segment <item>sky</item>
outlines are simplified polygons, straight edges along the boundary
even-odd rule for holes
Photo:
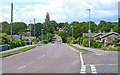
[[[0,22],[6,21],[10,23],[10,19],[11,17],[10,13],[11,7],[10,7],[12,2],[14,6],[13,10],[14,12],[14,17],[13,21],[16,22],[22,22],[20,21],[27,23],[33,22],[33,19],[36,18],[36,22],[42,22],[42,24],[45,20],[46,14],[49,10],[50,18],[50,20],[55,20],[57,22],[68,22],[79,21],[77,22],[88,21],[89,19],[89,11],[88,13],[87,9],[91,9],[90,15],[91,17],[91,21],[93,21],[97,23],[101,20],[110,21],[118,21],[118,4],[119,0],[18,0],[2,0],[0,3],[0,14],[2,14],[2,16],[0,16]]]

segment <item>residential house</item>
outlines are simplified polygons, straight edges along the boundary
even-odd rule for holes
[[[117,37],[120,35],[116,32],[113,32],[112,28],[111,31],[108,33],[103,32],[103,34],[100,30],[99,33],[93,34],[95,33],[91,33],[90,36],[90,38],[97,39],[95,38],[100,37],[101,40],[107,40],[105,41],[110,42],[115,39],[115,38],[120,39],[120,37]],[[83,36],[89,37],[89,33],[84,33]]]
[[[12,35],[12,36],[14,40],[20,40],[20,36],[18,35]],[[8,35],[10,39],[12,39],[11,36],[11,35]]]
[[[110,42],[119,36],[119,34],[115,32],[110,32],[105,34],[101,36],[100,35],[101,40],[102,40],[106,39],[109,43]]]

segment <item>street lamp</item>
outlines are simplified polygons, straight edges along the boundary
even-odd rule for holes
[[[89,49],[90,47],[90,36],[91,32],[90,27],[90,13],[91,9],[87,9],[88,12],[89,10],[89,31],[88,29],[89,37]]]
[[[42,42],[43,40],[43,28],[42,30]]]
[[[72,30],[72,44],[73,42],[73,26],[71,26]]]
[[[30,36],[32,36],[32,30],[31,26],[32,28],[31,23],[31,19],[30,21],[30,25],[29,23],[30,27]]]
[[[48,32],[47,35],[47,39],[49,42],[48,36]]]
[[[11,3],[11,42],[13,38],[12,32],[13,20],[13,3]]]
[[[35,17],[34,20],[34,38],[35,36],[35,32],[36,34],[35,29]]]

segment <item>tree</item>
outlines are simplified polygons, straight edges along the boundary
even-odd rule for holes
[[[18,34],[16,35],[22,34],[22,32],[25,32],[27,27],[27,26],[28,25],[23,22],[14,22],[13,25],[13,33],[14,35]]]
[[[11,31],[10,26],[10,24],[8,22],[4,21],[3,23],[2,21],[2,32],[4,33],[8,33],[6,34],[10,35],[10,29]]]
[[[3,34],[0,34],[0,40],[2,43],[3,44],[8,44],[8,43],[10,40],[9,36],[5,33],[1,33]]]

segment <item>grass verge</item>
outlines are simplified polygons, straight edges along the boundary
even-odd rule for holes
[[[76,50],[83,53],[85,50],[72,45],[73,44],[67,44],[72,47]]]
[[[4,53],[0,53],[0,58],[7,57],[12,55],[21,53],[29,50],[36,47],[37,46],[32,46],[24,48],[14,51]]]

